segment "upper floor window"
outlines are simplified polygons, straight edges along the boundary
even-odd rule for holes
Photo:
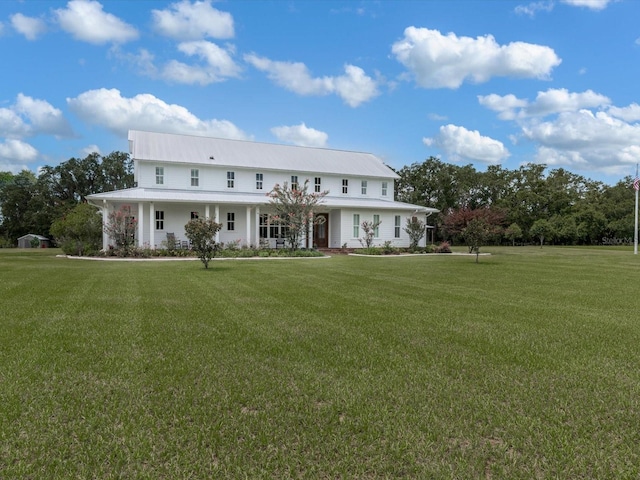
[[[381,192],[382,196],[387,196],[388,194],[388,182],[384,181],[382,183]]]
[[[235,213],[231,212],[227,212],[227,230],[231,231],[235,230]]]
[[[263,188],[263,174],[261,173],[256,173],[256,189],[258,190],[262,190]]]
[[[342,182],[342,192],[343,194],[347,194],[348,192],[348,179],[343,179]]]
[[[233,189],[234,187],[235,189],[235,172],[231,171],[228,171],[227,174],[227,188]]]
[[[396,238],[400,238],[401,230],[401,217],[400,215],[396,215],[394,221],[394,237]]]
[[[296,175],[292,175],[291,178],[291,190],[298,190],[299,185],[298,182],[298,176]]]
[[[367,180],[362,180],[361,183],[361,193],[362,195],[366,195],[367,193]]]
[[[320,193],[321,191],[321,177],[315,177],[314,184],[314,190],[316,193]]]
[[[199,186],[199,170],[197,169],[191,169],[191,186],[195,186],[195,187]]]
[[[164,168],[162,167],[156,167],[155,169],[156,185],[163,185],[164,183]]]

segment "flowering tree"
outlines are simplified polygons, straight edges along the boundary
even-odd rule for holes
[[[216,222],[212,219],[206,218],[207,219],[197,218],[189,221],[185,226],[185,233],[191,244],[193,249],[198,255],[207,270],[209,261],[214,257],[219,247],[218,243],[214,240],[218,231],[222,228],[222,224]]]
[[[360,243],[366,248],[369,248],[373,245],[373,241],[376,234],[378,228],[382,221],[373,222],[375,221],[364,221],[361,223],[361,227],[364,233],[364,237],[359,239]]]
[[[123,255],[128,255],[135,245],[135,237],[137,221],[131,213],[131,207],[128,205],[122,205],[119,210],[108,213],[108,221],[104,228],[104,230],[114,242],[116,249]]]
[[[410,241],[410,248],[414,249],[418,247],[420,240],[425,236],[426,230],[426,223],[418,218],[416,217],[406,218],[406,226],[403,230],[408,234]]]
[[[308,192],[309,179],[301,185],[292,185],[290,188],[286,181],[282,186],[277,183],[269,194],[271,207],[274,213],[270,215],[270,222],[285,226],[287,242],[292,250],[296,250],[303,233],[308,239],[310,227],[324,222],[326,218],[314,216],[314,212],[321,203],[323,198],[327,195],[328,191],[318,192]]]

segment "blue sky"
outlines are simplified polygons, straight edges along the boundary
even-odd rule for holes
[[[372,152],[396,169],[431,156],[459,165],[473,164],[479,171],[497,163],[512,170],[527,162],[543,163],[611,184],[634,172],[640,157],[640,2],[633,0],[552,0],[524,1],[495,0],[369,1],[215,1],[5,0],[0,3],[0,54],[3,71],[0,77],[0,170],[17,171],[52,165],[96,151],[105,155],[115,150],[127,151],[128,128]]]

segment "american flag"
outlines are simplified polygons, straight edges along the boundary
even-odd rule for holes
[[[636,191],[640,190],[640,179],[637,175],[633,183],[633,187]]]

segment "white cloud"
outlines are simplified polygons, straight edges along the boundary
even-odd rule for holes
[[[0,108],[0,137],[19,138],[29,135],[30,131],[30,128],[16,112],[14,109],[6,108]]]
[[[463,127],[450,124],[440,127],[439,133],[435,137],[429,138],[423,138],[423,143],[428,146],[433,146],[442,149],[452,161],[478,161],[490,164],[496,164],[509,157],[510,153],[504,146],[502,142],[489,137],[480,135],[479,131],[470,131]]]
[[[69,0],[66,8],[54,10],[54,14],[61,28],[79,40],[94,44],[117,43],[124,43],[135,39],[139,36],[137,30],[114,15],[104,12],[102,4],[93,0]]]
[[[204,120],[198,118],[185,108],[179,105],[166,103],[160,99],[150,94],[140,94],[130,98],[123,97],[118,89],[104,89],[88,90],[74,98],[67,98],[67,102],[71,110],[86,122],[102,126],[120,135],[124,136],[129,129],[135,129],[187,134],[197,134],[218,137],[237,139],[250,139],[249,136],[229,121],[216,119]]]
[[[14,139],[8,139],[0,144],[0,170],[7,170],[16,173],[26,168],[28,163],[36,160],[39,154],[37,150],[32,146],[20,140]]]
[[[516,110],[525,108],[528,104],[527,100],[517,98],[514,94],[510,94],[503,96],[495,94],[491,94],[484,96],[478,96],[479,103],[491,110],[498,112],[500,118],[504,120],[511,120],[517,117]]]
[[[304,122],[298,125],[288,126],[280,126],[271,128],[271,132],[279,139],[299,146],[322,147],[326,146],[328,138],[328,134],[324,132],[307,127]]]
[[[523,133],[526,138],[538,144],[537,161],[551,165],[577,166],[584,169],[604,171],[611,173],[618,173],[628,171],[628,165],[640,162],[640,125],[632,125],[611,116],[605,112],[594,112],[584,109],[577,112],[563,112],[554,120],[530,125],[523,128]]]
[[[82,149],[81,151],[83,155],[87,156],[93,153],[96,153],[101,154],[101,150],[100,149],[97,145],[93,144],[91,144]]]
[[[554,2],[549,0],[545,1],[540,1],[532,2],[526,5],[519,5],[514,9],[515,13],[522,15],[527,15],[533,17],[539,12],[549,12],[553,10],[554,6]]]
[[[223,81],[230,77],[237,77],[240,72],[240,68],[233,60],[229,52],[210,42],[206,41],[197,41],[193,42],[187,42],[179,44],[178,49],[185,54],[189,56],[194,56],[204,60],[206,64],[204,66],[196,65],[190,65],[174,60],[170,61],[163,69],[162,76],[169,81],[188,84],[196,84],[206,85],[211,83]]]
[[[580,93],[570,92],[565,89],[549,89],[545,91],[539,91],[534,102],[530,102],[525,99],[520,99],[511,94],[503,96],[492,94],[485,96],[478,96],[479,104],[499,113],[499,118],[506,120],[520,119],[537,116],[541,117],[562,112],[577,111],[584,108],[604,107],[612,103],[608,97],[589,90]]]
[[[54,107],[46,101],[32,98],[21,93],[18,95],[15,107],[15,111],[25,116],[30,120],[34,134],[49,134],[61,137],[69,137],[73,135],[72,129],[60,110]]]
[[[196,1],[192,3],[187,0],[171,4],[169,9],[161,10],[151,10],[155,29],[163,35],[180,40],[196,40],[208,37],[221,39],[232,38],[234,34],[234,24],[232,16],[226,12],[222,12],[212,7],[210,1]]]
[[[607,111],[609,114],[617,118],[619,118],[627,122],[631,122],[640,121],[640,107],[637,103],[633,103],[626,107],[610,107]]]
[[[522,42],[513,42],[506,45],[499,45],[491,35],[476,38],[466,37],[459,37],[452,33],[443,36],[439,31],[411,26],[405,29],[403,38],[392,45],[392,52],[398,61],[404,65],[414,76],[418,85],[427,88],[457,88],[467,79],[477,83],[486,82],[492,77],[504,77],[548,79],[552,69],[562,61],[550,47]]]
[[[345,75],[337,76],[312,77],[307,67],[303,63],[274,61],[264,57],[260,57],[254,54],[244,55],[245,60],[259,70],[266,72],[268,77],[277,84],[293,92],[303,96],[336,94],[342,98],[345,103],[352,107],[356,107],[365,102],[370,100],[379,94],[378,85],[374,79],[366,75],[362,68],[348,64],[344,66]]]
[[[10,16],[10,20],[13,27],[16,31],[25,36],[29,40],[36,40],[38,36],[46,31],[46,25],[44,21],[40,19],[32,17],[28,17],[20,13],[18,13]]]
[[[560,0],[564,3],[571,6],[581,7],[585,7],[592,10],[596,10],[596,11],[605,9],[609,4],[617,0]]]
[[[0,137],[18,139],[29,136],[44,134],[50,134],[59,137],[69,137],[73,135],[71,127],[67,121],[63,116],[61,111],[44,100],[34,99],[19,92],[16,103],[9,108],[0,108]]]
[[[445,121],[449,118],[448,117],[444,115],[442,115],[435,113],[430,113],[427,115],[430,120],[437,121],[441,121],[439,122]]]

